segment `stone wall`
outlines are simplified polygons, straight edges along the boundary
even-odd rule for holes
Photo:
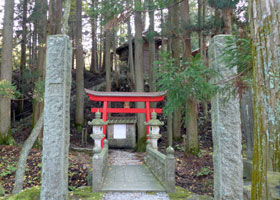
[[[92,160],[93,167],[92,178],[92,191],[95,192],[100,192],[101,188],[102,190],[102,185],[107,172],[108,166],[107,167],[108,157],[108,144],[107,140],[105,140],[103,149],[98,153],[94,153]]]
[[[145,162],[150,169],[153,173],[164,186],[168,192],[174,192],[175,188],[175,159],[173,154],[171,154],[165,155],[155,149],[154,149],[149,145],[147,145],[146,151]]]

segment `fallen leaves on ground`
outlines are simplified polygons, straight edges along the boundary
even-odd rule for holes
[[[6,193],[11,193],[14,185],[16,169],[17,162],[19,158],[20,152],[20,147],[14,146],[8,146],[0,145],[0,181],[2,185],[6,191]],[[86,160],[84,159],[81,163],[81,153],[78,159],[76,155],[69,154],[69,167],[68,174],[69,188],[76,188],[82,186],[86,186],[87,184],[88,169],[87,167],[91,160]],[[41,162],[42,154],[40,150],[36,149],[32,149],[29,154],[27,161],[27,166],[25,174],[24,189],[35,186],[41,185],[41,170],[42,166]]]

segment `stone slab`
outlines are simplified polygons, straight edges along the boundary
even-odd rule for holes
[[[44,128],[42,166],[42,186],[40,200],[64,200],[68,199],[68,156],[70,136],[70,100],[71,84],[72,52],[72,45],[68,36],[63,35],[48,36],[47,43],[46,68],[45,95],[44,102]]]
[[[211,100],[211,108],[212,128],[214,152],[213,151],[214,174],[214,194],[215,200],[243,200],[243,167],[241,151],[242,149],[240,110],[239,98],[232,95],[230,96],[231,91],[227,92],[221,92],[215,95]],[[215,35],[211,41],[209,49],[210,68],[215,69],[220,75],[211,81],[223,88],[223,83],[225,82],[233,76],[237,74],[237,67],[229,68],[223,58],[224,48],[226,47],[227,37],[233,37],[229,35]]]
[[[109,166],[108,169],[107,175],[103,184],[102,191],[107,192],[133,192],[131,191],[138,192],[164,192],[165,190],[164,188],[154,176],[150,171],[147,166],[143,165],[132,165],[120,166],[116,166],[112,165],[114,166]]]

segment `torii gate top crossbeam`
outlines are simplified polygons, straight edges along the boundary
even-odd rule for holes
[[[156,102],[163,101],[166,94],[166,91],[162,92],[99,92],[86,89],[85,90],[85,91],[88,95],[90,99],[90,100],[97,101],[102,101],[121,102]]]
[[[103,108],[93,108],[92,107],[91,112],[97,112],[99,109],[99,112],[103,113],[102,119],[107,122],[107,113],[145,113],[146,115],[146,121],[147,123],[150,119],[150,113],[154,111],[157,113],[162,113],[162,109],[158,108],[150,108],[150,102],[158,102],[163,101],[165,96],[167,92],[166,91],[162,92],[99,92],[91,90],[85,89],[85,91],[88,95],[91,101],[102,101],[103,103]],[[108,102],[145,102],[145,108],[108,108]],[[103,127],[103,131],[104,137],[102,141],[102,148],[103,146],[103,141],[106,137],[106,125]],[[149,134],[149,128],[147,125],[147,134]]]

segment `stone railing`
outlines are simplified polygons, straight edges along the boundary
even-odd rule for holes
[[[153,148],[149,145],[147,145],[146,151],[145,162],[150,169],[153,173],[159,180],[164,186],[168,193],[169,192],[174,192],[175,188],[175,164],[174,151],[171,146],[167,148],[167,155],[165,155],[157,150]]]
[[[104,140],[104,146],[102,150],[100,148],[94,149],[94,154],[92,158],[93,169],[92,178],[92,191],[95,192],[100,192],[105,176],[107,172],[108,151],[108,141],[106,140]]]

